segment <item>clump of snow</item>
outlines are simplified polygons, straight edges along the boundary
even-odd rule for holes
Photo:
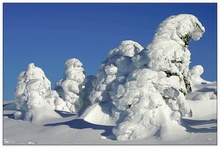
[[[122,41],[120,45],[118,45],[120,46],[114,49],[109,52],[108,57],[119,56],[123,56],[132,57],[137,54],[143,50],[143,47],[138,43],[131,40],[124,40],[126,41]]]
[[[56,83],[55,89],[59,95],[60,98],[62,98],[62,100],[60,99],[56,100],[58,101],[55,108],[62,108],[66,111],[68,111],[72,113],[77,113],[83,106],[83,100],[81,96],[82,91],[83,87],[83,83],[85,79],[85,73],[83,67],[82,69],[82,64],[78,59],[74,58],[67,60],[65,63],[66,68],[64,76],[65,77],[57,82]]]
[[[30,121],[34,123],[45,119],[48,118],[60,117],[53,109],[45,99],[47,94],[51,89],[50,87],[51,83],[50,82],[45,75],[42,69],[41,69],[37,67],[32,63],[30,63],[26,71],[21,72],[19,76],[18,77],[18,81],[15,92],[14,94],[15,98],[16,107],[18,111],[14,113],[15,119],[22,119]]]
[[[209,83],[211,82],[205,80],[201,78],[202,73],[203,75],[204,70],[202,66],[201,65],[197,65],[193,67],[192,68],[190,71],[190,79],[193,85],[196,85],[204,83],[204,84]]]

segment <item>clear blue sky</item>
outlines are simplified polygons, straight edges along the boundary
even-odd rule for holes
[[[126,40],[133,40],[145,47],[152,41],[155,31],[160,23],[169,16],[184,13],[192,14],[197,17],[206,29],[203,37],[197,42],[191,40],[189,48],[191,52],[191,67],[199,64],[203,66],[205,71],[202,77],[207,80],[212,81],[217,81],[217,4],[213,3],[198,4],[183,4],[179,3],[175,4],[168,3],[164,4],[157,3],[153,4],[148,3],[136,4],[81,4],[74,3],[70,4],[40,4],[34,3],[30,4],[18,3],[20,4],[4,3],[3,6],[3,96],[4,100],[14,100],[14,92],[17,82],[17,77],[21,71],[26,70],[28,64],[33,62],[37,66],[43,69],[47,77],[51,82],[53,88],[56,81],[61,79],[65,69],[64,62],[71,58],[78,58],[82,63],[87,75],[95,75],[101,62],[105,60],[109,51],[118,46],[121,41]]]

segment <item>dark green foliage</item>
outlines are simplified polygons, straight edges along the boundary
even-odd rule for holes
[[[189,45],[189,41],[191,40],[191,35],[187,34],[185,36],[181,37],[180,38],[184,41],[185,45],[185,47]]]

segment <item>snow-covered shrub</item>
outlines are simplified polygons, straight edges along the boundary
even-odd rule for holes
[[[203,75],[204,70],[202,66],[200,65],[196,65],[198,66],[193,66],[191,70],[190,71],[190,79],[193,85],[196,85],[204,83],[210,83],[210,82],[205,80],[201,78],[202,73]]]
[[[116,48],[110,51],[108,55],[108,57],[101,65],[99,70],[97,74],[97,78],[94,89],[92,91],[89,97],[91,104],[98,103],[98,102],[110,99],[110,94],[113,88],[115,88],[115,85],[119,85],[118,84],[123,82],[129,73],[131,73],[134,68],[132,64],[132,57],[133,57],[142,51],[144,48],[136,42],[129,40],[125,40],[127,41],[122,41],[120,45]]]
[[[85,77],[85,73],[83,67],[82,69],[82,64],[78,59],[74,58],[73,58],[71,59],[70,59],[65,62],[66,69],[65,71],[64,78],[57,82],[56,83],[55,89],[59,95],[59,97],[63,99],[64,103],[65,101],[65,106],[63,106],[64,104],[60,99],[58,101],[61,101],[57,104],[61,103],[62,105],[59,107],[64,108],[65,111],[68,111],[72,113],[77,113],[82,108],[83,104],[83,100],[81,96],[81,93],[83,88],[83,84]]]
[[[188,43],[191,38],[196,41],[200,39],[205,31],[205,29],[196,17],[192,15],[188,14],[179,14],[181,15],[172,16],[163,21],[159,26],[154,37],[153,41],[147,46],[148,52],[148,56],[150,60],[149,65],[148,63],[149,68],[158,71],[165,71],[168,77],[174,75],[180,77],[180,83],[182,84],[181,91],[186,94],[188,90],[191,90],[190,77],[189,72],[190,56],[190,52],[188,49]]]
[[[16,107],[18,111],[14,114],[15,118],[18,119],[28,120],[34,122],[36,122],[45,118],[55,117],[59,117],[59,116],[53,109],[45,99],[45,98],[47,94],[51,89],[51,84],[50,82],[45,75],[42,69],[41,69],[37,67],[32,63],[30,63],[26,71],[21,72],[19,76],[18,77],[18,82],[14,93],[15,99]]]

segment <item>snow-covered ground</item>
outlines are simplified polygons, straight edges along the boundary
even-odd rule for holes
[[[77,114],[73,114],[66,112],[56,111],[64,118],[56,118],[42,121],[36,124],[34,124],[29,121],[15,120],[13,115],[16,111],[16,109],[14,101],[5,101],[3,105],[3,145],[34,144],[50,144],[48,145],[59,144],[65,145],[72,144],[100,144],[123,145],[130,144],[139,145],[143,144],[150,145],[164,145],[168,144],[189,145],[187,144],[194,145],[194,144],[201,145],[206,144],[217,145],[217,100],[191,100],[195,95],[202,94],[209,92],[216,92],[216,83],[196,85],[196,91],[187,95],[187,102],[190,106],[194,115],[190,118],[184,117],[183,122],[187,128],[186,132],[177,133],[174,126],[169,130],[172,134],[170,135],[168,134],[166,139],[161,139],[157,137],[157,135],[151,137],[147,139],[135,140],[121,141],[115,140],[112,134],[112,128],[115,126],[97,124],[100,121],[105,121],[105,116],[101,110],[100,112],[100,107],[96,105],[89,109],[95,111],[95,112],[88,114],[84,117]],[[109,118],[106,118],[106,123],[108,122]],[[97,116],[93,117],[95,113]]]

